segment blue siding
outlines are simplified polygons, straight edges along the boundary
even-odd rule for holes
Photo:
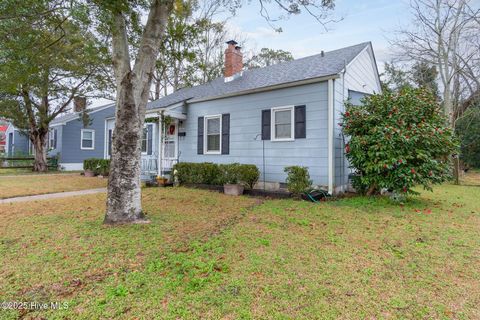
[[[29,151],[29,140],[28,135],[18,130],[14,130],[14,138],[13,151],[14,155],[28,155]]]
[[[84,128],[82,121],[79,119],[68,122],[63,126],[61,134],[57,144],[61,144],[61,156],[60,163],[82,163],[84,159],[93,158],[104,158],[105,128],[105,122],[106,118],[113,117],[115,113],[115,108],[113,106],[106,109],[90,114],[91,124]],[[95,130],[94,150],[81,150],[81,129],[91,129]]]
[[[284,182],[286,177],[284,167],[294,165],[307,166],[315,184],[328,185],[327,100],[327,82],[312,84],[264,92],[203,102],[194,103],[188,106],[188,117],[185,123],[186,131],[186,136],[179,138],[180,161],[189,162],[243,163],[254,164],[262,171],[262,141],[258,135],[261,133],[261,111],[269,108],[288,105],[306,105],[306,138],[280,142],[265,141],[266,182]],[[197,155],[197,118],[201,116],[230,113],[230,155]]]

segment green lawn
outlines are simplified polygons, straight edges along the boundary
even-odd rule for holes
[[[102,226],[105,195],[95,195],[35,203],[0,205],[0,301],[59,301],[68,303],[69,309],[31,312],[3,311],[0,319],[33,318],[66,319],[325,319],[480,319],[480,181],[471,177],[470,186],[444,185],[436,188],[434,193],[426,192],[402,206],[392,204],[388,199],[359,197],[318,204],[286,200],[262,201],[246,197],[234,198],[211,192],[181,188],[144,189],[144,206],[152,222],[148,225],[109,227]]]

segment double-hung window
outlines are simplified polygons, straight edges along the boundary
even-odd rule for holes
[[[57,145],[57,129],[51,129],[48,134],[48,149],[56,149]]]
[[[81,149],[84,150],[94,150],[95,140],[95,132],[94,130],[86,129],[81,129]]]
[[[272,108],[271,117],[271,121],[272,125],[271,128],[272,132],[271,133],[272,141],[287,141],[294,140],[294,106],[286,106],[284,107],[280,107]]]
[[[143,154],[147,154],[150,155],[152,151],[152,147],[153,129],[153,125],[151,124],[146,124],[143,129],[142,136],[141,151]]]
[[[221,143],[222,121],[222,115],[217,115],[215,116],[205,116],[204,135],[205,142],[204,144],[205,148],[204,153],[207,154],[221,154]]]

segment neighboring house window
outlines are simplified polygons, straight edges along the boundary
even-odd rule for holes
[[[94,130],[86,129],[81,129],[81,149],[84,150],[94,150],[95,136],[95,132]]]
[[[142,135],[142,139],[141,150],[143,154],[151,155],[152,153],[152,148],[153,142],[152,144],[153,130],[153,126],[152,124],[148,124],[144,126]]]
[[[48,134],[48,149],[56,149],[57,147],[57,129],[51,129]]]
[[[204,133],[205,141],[205,154],[221,154],[221,146],[222,118],[221,114],[216,116],[206,116],[205,119]]]
[[[288,106],[286,107],[282,107],[272,108],[271,117],[272,117],[271,122],[272,124],[271,129],[272,141],[279,141],[294,140],[294,125],[293,127],[294,119],[294,106]]]

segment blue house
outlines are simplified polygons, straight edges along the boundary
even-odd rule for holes
[[[179,161],[184,162],[244,163],[257,165],[261,172],[261,179],[273,189],[285,181],[284,167],[294,165],[307,166],[314,184],[328,188],[329,192],[341,192],[346,188],[350,171],[344,152],[345,139],[338,125],[344,108],[344,101],[349,99],[357,104],[363,96],[381,91],[380,82],[372,45],[368,42],[258,69],[243,70],[241,48],[233,41],[229,41],[225,54],[225,75],[203,85],[182,89],[148,104],[142,144],[142,172],[144,177],[170,172],[173,165]],[[50,154],[60,154],[60,165],[67,170],[81,170],[84,158],[109,158],[111,141],[115,120],[115,106],[111,104],[88,110],[90,122],[86,127],[80,119],[80,113],[72,113],[56,119],[51,125]]]
[[[6,131],[5,132],[5,153],[10,156],[19,155],[23,156],[28,155],[32,153],[32,146],[28,137],[27,133],[17,128],[10,123],[9,123]]]

